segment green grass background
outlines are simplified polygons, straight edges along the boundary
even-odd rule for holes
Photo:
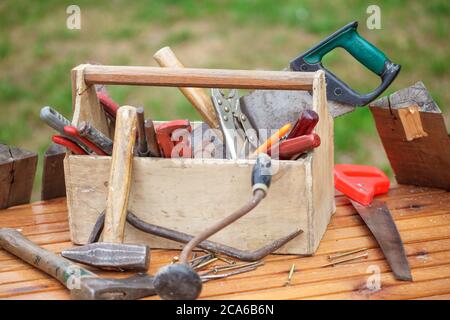
[[[152,58],[153,53],[163,46],[170,45],[186,66],[278,70],[285,67],[291,59],[304,51],[332,32],[353,20],[360,21],[359,32],[383,51],[394,61],[402,65],[402,70],[398,78],[387,92],[392,92],[422,79],[448,120],[450,51],[449,46],[450,2],[446,0],[408,1],[404,0],[334,1],[215,0],[211,1],[187,0],[180,1],[168,0],[130,1],[44,0],[40,1],[2,0],[0,7],[0,142],[38,151],[41,156],[48,146],[53,132],[39,120],[39,109],[48,104],[71,118],[71,98],[70,69],[78,64],[86,62],[121,65],[156,65]],[[336,161],[373,164],[389,172],[389,165],[376,132],[370,112],[367,107],[335,120]],[[159,88],[116,86],[108,88],[110,93],[118,103],[145,106],[147,115],[157,119],[187,118],[194,120],[200,117],[176,88]],[[326,56],[325,64],[357,90],[368,92],[378,85],[377,79],[340,49]],[[75,3],[81,7],[81,30],[67,30],[66,25],[66,7]],[[366,9],[371,3],[381,7],[381,30],[368,30],[365,23],[368,16]],[[38,198],[42,164],[40,158],[33,199]]]

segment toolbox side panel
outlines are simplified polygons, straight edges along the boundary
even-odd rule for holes
[[[311,253],[316,251],[325,232],[332,215],[336,209],[335,203],[334,178],[333,174],[334,162],[334,126],[333,119],[328,110],[327,102],[325,78],[324,74],[317,74],[313,84],[313,110],[317,112],[319,116],[319,121],[315,128],[315,132],[321,137],[321,145],[312,151],[312,163],[311,172],[313,186],[312,187],[312,201],[314,204],[312,211],[311,242]]]
[[[133,162],[132,183],[129,204],[129,209],[144,221],[195,235],[208,226],[233,212],[245,203],[251,195],[251,172],[254,161],[237,162],[229,160],[135,158]],[[308,254],[308,239],[310,231],[308,227],[308,208],[310,201],[308,186],[305,182],[306,166],[310,158],[298,161],[273,161],[274,166],[280,165],[279,172],[274,177],[267,197],[256,209],[212,237],[211,240],[245,250],[255,250],[298,229],[303,229],[303,233],[279,251],[285,253]],[[82,244],[86,242],[97,217],[105,209],[107,188],[110,166],[110,157],[86,156],[70,156],[65,159],[66,182],[70,222],[71,237],[73,242]],[[179,243],[148,235],[127,225],[125,239],[126,243],[147,243],[153,248],[180,248]]]

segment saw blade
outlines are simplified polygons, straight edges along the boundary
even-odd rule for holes
[[[412,277],[409,265],[400,235],[390,212],[385,203],[375,199],[370,205],[364,206],[352,200],[350,200],[353,205],[361,217],[376,239],[385,257],[389,264],[396,279],[407,281],[412,281]]]
[[[250,121],[253,127],[257,130],[265,129],[270,130],[277,130],[289,122],[293,125],[298,119],[300,114],[303,110],[312,108],[312,96],[308,91],[290,90],[255,90],[240,98],[240,103],[241,109]],[[353,111],[356,107],[328,100],[328,107],[330,113],[334,118]]]

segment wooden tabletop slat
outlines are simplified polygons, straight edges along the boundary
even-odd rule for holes
[[[395,280],[381,251],[371,234],[347,199],[341,195],[336,195],[337,210],[331,221],[316,254],[309,257],[301,257],[293,255],[271,255],[264,259],[265,264],[254,271],[225,279],[206,282],[200,299],[429,299],[450,299],[450,193],[437,189],[423,188],[399,185],[392,188],[388,194],[379,198],[388,204],[401,235],[412,271],[414,282],[404,282]],[[46,202],[37,202],[30,205],[24,205],[0,211],[0,227],[12,227],[20,229],[31,240],[47,249],[57,253],[64,249],[72,246],[69,235],[65,199],[61,198]],[[67,290],[54,279],[4,251],[0,249],[0,299],[66,299],[70,298]],[[333,267],[321,268],[327,261],[327,254],[356,249],[366,247],[369,258],[357,260]],[[152,253],[149,273],[153,274],[162,266],[169,263],[180,252],[176,250],[162,250],[154,249]],[[373,274],[368,271],[374,265],[380,270],[381,289],[377,291],[368,290],[366,285],[368,278]],[[283,286],[293,262],[297,265],[291,285],[287,287]],[[104,277],[124,277],[131,274],[99,271],[89,268]]]

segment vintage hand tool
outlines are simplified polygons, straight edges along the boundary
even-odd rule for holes
[[[118,279],[106,278],[100,278],[90,271],[70,262],[70,261],[60,257],[53,253],[38,246],[26,238],[18,230],[7,228],[0,228],[0,247],[53,277],[69,289],[73,299],[86,300],[126,300],[137,299],[156,294],[153,284],[153,277],[146,274],[140,274],[127,278]]]
[[[105,91],[102,91],[98,92],[97,90],[97,98],[98,98],[101,105],[105,111],[113,120],[116,118],[117,110],[119,109],[119,105],[110,98]]]
[[[210,128],[218,128],[219,126],[210,97],[205,93],[203,89],[198,88],[179,87],[180,90],[191,103],[198,112]],[[157,51],[153,56],[153,57],[161,67],[184,68],[184,66],[171,49],[170,47],[164,47]]]
[[[107,155],[105,152],[92,142],[90,141],[86,138],[81,136],[79,133],[77,128],[73,126],[65,126],[64,129],[65,134],[76,139],[80,141],[98,155]]]
[[[320,138],[317,134],[313,133],[312,134],[304,135],[289,139],[286,139],[282,141],[276,146],[271,150],[272,159],[277,153],[280,160],[293,160],[298,158],[302,154],[306,152],[319,146],[321,142]]]
[[[103,242],[90,244],[84,246],[63,251],[61,255],[72,260],[102,268],[124,270],[146,271],[149,265],[150,251],[149,247],[144,245],[124,244],[123,242],[128,202],[129,192],[131,184],[131,174],[133,155],[133,149],[136,137],[136,111],[134,107],[125,106],[120,108],[117,113],[116,125],[114,139],[114,144],[108,188],[107,202],[105,220],[105,229],[103,233]]]
[[[113,145],[113,141],[101,132],[94,127],[88,122],[82,121],[78,127],[78,132],[80,136],[84,137],[99,147],[102,151],[108,155],[112,154]]]
[[[291,240],[295,238],[304,231],[300,229],[273,241],[267,245],[253,251],[242,250],[208,240],[201,241],[196,247],[217,254],[222,254],[243,261],[257,261],[274,252]],[[182,243],[187,243],[192,240],[194,236],[178,231],[148,223],[140,219],[130,211],[128,211],[127,222],[135,228],[147,233],[160,237]],[[98,241],[102,232],[104,224],[104,212],[98,217],[87,243],[93,243]]]
[[[76,155],[88,155],[88,154],[85,150],[80,147],[75,143],[67,138],[63,136],[56,135],[52,137],[52,141],[57,144],[63,146],[69,150]]]
[[[136,109],[137,119],[137,128],[138,148],[137,152],[139,156],[144,157],[149,155],[149,151],[147,146],[147,142],[145,129],[144,108],[140,107]]]
[[[308,135],[312,133],[312,132],[319,120],[319,116],[318,115],[315,111],[308,109],[307,110],[303,110],[299,118],[288,135],[286,139],[289,139],[297,137],[304,135]]]
[[[179,299],[196,299],[200,294],[202,287],[202,282],[200,277],[192,268],[189,264],[189,257],[193,249],[209,237],[216,233],[248,213],[258,205],[265,197],[270,186],[272,170],[270,157],[266,154],[259,154],[252,172],[252,181],[253,195],[249,202],[235,212],[213,225],[209,227],[191,240],[183,249],[179,258],[179,263],[167,265],[161,268],[155,276],[154,283],[155,288],[159,296],[164,299],[178,300]]]
[[[373,234],[381,248],[393,272],[396,279],[401,280],[412,281],[411,272],[401,238],[391,214],[385,203],[378,200],[373,200],[375,195],[387,193],[389,189],[390,183],[388,177],[380,170],[374,167],[368,166],[343,164],[335,165],[334,171],[335,185],[336,189],[345,194]]]
[[[265,153],[272,148],[272,146],[276,145],[287,133],[291,129],[292,125],[289,123],[282,127],[268,139],[256,149],[253,155],[256,155],[260,153]]]
[[[238,90],[234,89],[230,90],[227,94],[223,89],[211,89],[211,97],[227,148],[230,154],[231,159],[236,159],[241,158],[258,147],[258,136],[256,131],[248,120],[245,114],[241,110],[239,100],[239,95]]]
[[[377,97],[390,85],[400,71],[400,66],[390,61],[381,51],[361,37],[357,32],[358,22],[352,22],[334,33],[309,50],[293,60],[288,69],[292,71],[308,71],[312,72],[321,69],[326,72],[328,106],[330,113],[334,117],[353,111],[356,106],[364,106]],[[309,108],[312,104],[312,96],[306,91],[292,91],[256,90],[240,98],[241,108],[253,125],[256,130],[265,129],[278,129],[287,122],[294,123],[301,111]],[[366,67],[381,78],[381,85],[369,94],[361,94],[355,91],[323,66],[321,62],[324,55],[338,47],[342,47]]]
[[[159,146],[157,142],[156,133],[153,122],[151,119],[146,119],[144,125],[145,132],[147,145],[147,149],[149,153],[149,156],[154,157],[161,157],[161,154]]]
[[[40,114],[40,118],[48,125],[59,133],[63,137],[73,142],[71,145],[76,144],[80,148],[84,150],[86,154],[91,154],[92,150],[85,145],[82,141],[71,135],[67,135],[64,130],[64,126],[70,126],[71,122],[62,115],[52,108],[48,106],[46,106],[41,109]],[[59,141],[63,142],[62,140]]]
[[[178,157],[191,158],[192,153],[190,141],[190,134],[189,134],[192,130],[189,120],[173,120],[159,125],[156,129],[156,136],[164,157],[171,158],[176,155]],[[178,145],[177,149],[173,155],[173,150]]]

